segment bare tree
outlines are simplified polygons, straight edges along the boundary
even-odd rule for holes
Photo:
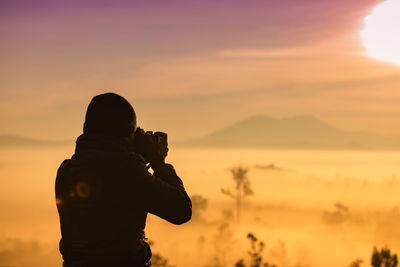
[[[237,219],[238,223],[240,220],[240,216],[242,203],[244,198],[253,194],[253,191],[250,186],[250,181],[247,176],[248,170],[248,168],[246,168],[238,166],[239,167],[234,167],[230,169],[231,172],[233,176],[233,179],[235,183],[235,188],[233,193],[230,189],[221,189],[221,192],[226,195],[234,199],[236,203],[237,214]]]

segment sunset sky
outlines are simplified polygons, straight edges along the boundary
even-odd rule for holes
[[[109,91],[121,94],[131,102],[136,110],[139,124],[148,129],[167,131],[173,139],[183,139],[200,136],[249,116],[260,113],[276,117],[303,115],[313,115],[341,129],[352,131],[368,131],[400,136],[400,67],[367,57],[361,37],[365,19],[382,0],[264,0],[238,1],[234,0],[138,1],[2,1],[0,3],[0,72],[0,134],[13,134],[38,138],[72,139],[81,133],[84,114],[88,103],[94,95]]]

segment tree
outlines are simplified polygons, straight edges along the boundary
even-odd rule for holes
[[[361,262],[362,264],[363,260],[358,258],[359,259],[354,260],[349,266],[350,267],[361,267]]]
[[[373,267],[397,267],[398,263],[398,261],[397,254],[391,254],[391,253],[390,249],[386,247],[381,249],[379,252],[375,246],[372,254],[371,263]]]
[[[244,198],[253,194],[253,191],[250,186],[250,181],[247,176],[248,170],[248,168],[240,167],[234,167],[230,169],[231,173],[232,173],[234,182],[235,182],[235,188],[233,193],[230,189],[221,189],[221,192],[226,195],[234,199],[236,203],[237,217],[237,221],[240,221],[241,206]]]
[[[212,242],[214,245],[214,255],[211,262],[207,267],[224,267],[229,266],[234,261],[230,260],[233,258],[234,248],[236,244],[236,240],[235,240],[233,231],[228,223],[223,223],[217,228],[217,232],[213,236]]]
[[[156,252],[155,254],[153,251],[151,259],[151,266],[156,267],[174,267],[174,266],[169,264],[168,260],[161,255],[161,254]],[[148,242],[150,246],[153,246],[154,244],[154,242],[150,240]]]
[[[203,215],[203,214],[207,208],[208,204],[208,200],[200,195],[193,195],[191,196],[192,206],[192,220],[195,221],[199,221],[204,220]]]
[[[272,265],[268,263],[263,262],[262,255],[265,245],[263,241],[259,241],[255,235],[251,233],[248,233],[247,238],[249,239],[250,243],[250,249],[248,253],[250,257],[250,263],[249,267],[277,267],[276,265]],[[235,265],[235,267],[246,267],[245,263],[243,259],[240,259]]]
[[[247,237],[250,241],[251,245],[251,248],[248,253],[249,253],[250,257],[250,267],[260,267],[262,263],[262,250],[263,252],[265,246],[264,242],[258,240],[254,234],[250,233],[247,236]]]
[[[156,267],[174,267],[174,266],[169,264],[168,260],[162,256],[158,253],[153,253],[151,260],[151,266]]]
[[[322,217],[325,222],[332,225],[338,225],[343,223],[349,220],[350,218],[350,211],[348,207],[338,202],[339,203],[335,203],[335,210],[331,212],[325,210]]]

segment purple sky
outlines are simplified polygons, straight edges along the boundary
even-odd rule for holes
[[[0,1],[1,66],[2,79],[0,83],[0,123],[5,126],[1,132],[43,137],[66,138],[79,134],[86,105],[95,94],[112,90],[122,94],[135,104],[145,126],[163,128],[182,138],[203,134],[241,118],[258,113],[280,116],[312,114],[341,127],[356,130],[368,130],[372,121],[382,124],[384,132],[400,131],[400,127],[394,126],[400,111],[394,107],[389,115],[379,107],[387,102],[373,102],[376,96],[368,97],[384,82],[390,90],[398,85],[398,69],[364,58],[359,36],[364,17],[370,13],[377,0],[342,0],[216,1]],[[388,98],[397,97],[397,93],[390,91],[383,94]],[[339,104],[343,106],[341,110],[328,108]],[[199,125],[204,124],[210,125],[207,129]],[[331,105],[321,104],[331,100]]]

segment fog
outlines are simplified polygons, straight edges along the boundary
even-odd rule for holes
[[[370,266],[371,254],[375,246],[379,248],[386,246],[396,253],[400,251],[400,230],[398,226],[400,219],[400,152],[371,151],[311,150],[295,150],[176,148],[172,147],[167,160],[174,165],[193,201],[194,216],[190,222],[180,226],[172,225],[154,216],[148,216],[146,235],[151,241],[155,257],[167,260],[166,266],[182,267],[186,266],[201,267],[233,266],[242,259],[245,266],[249,266],[251,244],[247,233],[251,233],[265,244],[260,253],[264,261],[279,267],[322,266],[330,267],[347,266],[358,258],[364,261],[361,266]],[[35,149],[9,148],[0,150],[0,265],[33,266],[61,266],[61,257],[57,250],[60,232],[54,197],[54,182],[57,169],[62,160],[71,156],[73,152],[73,146],[55,148]],[[236,205],[234,200],[221,192],[222,188],[235,188],[230,169],[238,166],[248,170],[247,175],[253,194],[247,196],[242,203],[240,222],[236,217]]]

